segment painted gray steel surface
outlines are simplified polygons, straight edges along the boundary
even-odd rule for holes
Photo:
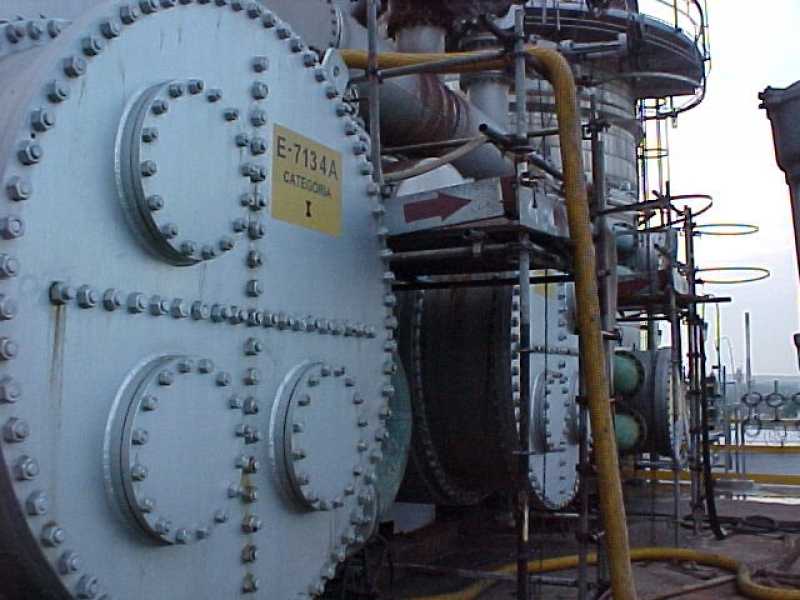
[[[0,364],[0,423],[11,426],[0,445],[0,538],[16,561],[0,578],[21,576],[41,587],[34,597],[69,598],[306,598],[319,593],[350,545],[362,542],[374,519],[374,469],[379,459],[392,364],[391,276],[383,263],[380,199],[370,181],[366,134],[354,124],[326,72],[289,28],[256,5],[164,1],[132,19],[133,4],[105,3],[80,16],[50,43],[0,59],[0,174],[3,182],[0,299],[0,335],[17,347]],[[342,229],[339,237],[272,218],[273,125],[280,125],[341,154]],[[296,386],[314,387],[307,419],[287,419],[286,402],[300,405]],[[312,426],[327,410],[351,416],[323,435]],[[326,503],[312,501],[315,491],[340,490]],[[241,136],[264,139],[265,149],[237,143]],[[326,452],[346,471],[325,468]],[[146,128],[158,129],[157,139],[145,140]],[[316,434],[303,437],[303,420]]]

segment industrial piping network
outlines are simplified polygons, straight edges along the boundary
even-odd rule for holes
[[[738,590],[747,597],[766,600],[800,600],[800,591],[765,586],[753,583],[748,566],[725,556],[686,549],[662,547],[630,549],[629,544],[616,441],[609,402],[597,280],[595,252],[583,166],[581,144],[581,126],[575,81],[569,64],[558,51],[532,47],[525,50],[533,67],[549,80],[555,89],[570,234],[575,247],[574,267],[581,350],[599,479],[599,498],[606,533],[613,599],[635,600],[637,596],[632,569],[632,561],[690,561],[735,572]],[[432,65],[432,72],[460,73],[509,67],[511,59],[471,52],[444,54],[419,54],[383,53],[377,57],[377,67],[383,69],[425,64]],[[578,567],[578,556],[531,561],[528,573],[544,573]],[[420,598],[416,600],[471,600],[478,597],[491,583],[482,582],[458,592]],[[362,51],[343,50],[343,58],[351,68],[368,69],[369,54]],[[499,571],[513,572],[518,565],[510,564]],[[589,564],[596,564],[597,555],[589,555]],[[460,67],[447,59],[463,60]]]
[[[318,598],[341,564],[365,547],[398,493],[421,494],[430,503],[470,505],[497,491],[515,492],[518,540],[516,571],[521,598],[532,573],[583,567],[598,560],[594,554],[529,562],[531,498],[550,508],[566,506],[577,494],[577,446],[586,460],[586,407],[590,415],[611,592],[616,600],[636,600],[632,561],[689,560],[737,572],[739,591],[753,598],[798,598],[800,593],[754,585],[747,567],[725,557],[674,548],[630,549],[610,395],[638,385],[610,380],[617,277],[631,275],[615,263],[616,250],[625,253],[633,274],[619,289],[653,292],[652,280],[673,270],[653,268],[654,244],[626,215],[616,238],[606,216],[650,211],[654,202],[633,203],[631,184],[637,136],[632,104],[651,88],[664,97],[695,88],[704,75],[694,42],[675,29],[647,20],[655,36],[628,44],[630,31],[604,43],[527,45],[526,25],[546,38],[556,24],[536,0],[525,4],[538,19],[523,23],[524,10],[501,0],[434,5],[399,1],[398,46],[378,36],[378,1],[365,0],[350,7],[368,21],[366,29],[338,2],[183,0],[9,2],[0,48],[0,175],[5,193],[0,224],[0,418],[0,585],[35,598],[222,597]],[[448,406],[427,346],[440,330],[429,323],[461,297],[460,287],[487,288],[493,335],[470,341],[482,350],[474,374],[494,395],[479,400],[506,437],[481,440],[493,458],[515,469],[499,488],[461,467],[447,437],[424,412]],[[648,42],[691,77],[619,73],[601,109],[578,94],[571,59],[589,54],[614,60]],[[594,143],[606,126],[614,129],[613,191],[606,195],[605,155],[592,169],[597,215],[590,214],[581,117],[589,112]],[[478,31],[467,43],[490,50],[444,53],[443,7]],[[657,454],[678,445],[677,412],[665,399],[641,424],[664,433]],[[602,6],[603,26],[616,33],[638,22],[624,1]],[[438,75],[452,73],[483,77],[469,98],[452,91]],[[525,113],[551,111],[559,123],[528,131]],[[590,3],[567,3],[564,14],[579,30]],[[508,71],[515,74],[515,134],[510,134]],[[558,146],[560,162],[535,152],[531,139]],[[433,149],[434,158],[404,161],[402,147]],[[558,454],[565,456],[544,476],[533,463]],[[474,598],[486,588],[483,582],[443,598]],[[541,307],[545,328],[533,330],[531,304]],[[432,213],[431,191],[445,200],[445,213]],[[502,26],[475,8],[507,13]],[[526,73],[543,76],[532,95]],[[396,151],[385,153],[381,133],[388,133]],[[467,420],[475,398],[462,398],[463,416]],[[599,259],[590,217],[598,216]],[[656,207],[671,214],[669,194]],[[578,352],[584,393],[577,389]],[[665,375],[657,385],[680,387]],[[420,292],[445,287],[444,297]],[[580,500],[588,520],[586,487]]]

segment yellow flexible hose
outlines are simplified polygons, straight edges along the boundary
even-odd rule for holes
[[[574,249],[574,264],[578,327],[581,341],[582,373],[586,386],[598,475],[600,506],[606,536],[612,589],[616,600],[636,600],[617,449],[610,404],[608,400],[609,388],[605,365],[597,276],[596,260],[583,165],[581,125],[576,86],[569,63],[558,51],[530,46],[525,50],[554,88],[565,186],[565,198],[570,234]],[[435,62],[454,57],[480,56],[468,53],[448,54],[416,54],[386,53],[378,56],[379,68],[403,66]],[[454,67],[455,71],[497,69],[505,67],[513,57],[478,62]],[[349,67],[366,69],[368,62],[368,52],[346,49],[342,55]]]
[[[647,547],[631,550],[631,559],[637,562],[660,561],[673,561],[692,562],[710,567],[720,568],[737,574],[737,590],[745,596],[759,600],[800,600],[800,591],[781,588],[773,588],[753,583],[747,566],[729,557],[719,554],[680,548],[658,547]],[[573,569],[578,566],[578,556],[575,555],[528,562],[528,573],[537,574]],[[424,597],[417,597],[413,600],[473,600],[498,582],[488,580],[473,584],[459,591]],[[516,563],[512,563],[495,570],[496,573],[513,573],[516,569]],[[598,559],[594,552],[588,555],[588,564],[595,565]]]

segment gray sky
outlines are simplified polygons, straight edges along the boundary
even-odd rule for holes
[[[757,94],[767,86],[784,87],[800,79],[800,48],[797,31],[800,24],[800,3],[796,0],[773,0],[757,3],[741,0],[708,0],[713,63],[706,101],[700,107],[680,117],[677,129],[670,132],[672,190],[674,194],[709,193],[715,197],[715,207],[701,218],[702,222],[743,222],[759,225],[760,233],[742,237],[704,237],[698,243],[700,267],[731,266],[763,266],[772,270],[772,277],[762,282],[731,286],[706,286],[707,292],[734,297],[733,304],[722,305],[722,335],[731,338],[737,367],[744,364],[743,312],[750,311],[753,328],[753,371],[757,374],[798,374],[797,359],[790,335],[800,330],[798,306],[799,289],[788,193],[783,174],[776,166],[770,127],[764,111],[758,110]],[[724,363],[729,364],[727,349],[723,353]],[[707,315],[713,326],[713,307]]]

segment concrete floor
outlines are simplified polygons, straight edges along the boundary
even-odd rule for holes
[[[515,537],[509,523],[500,521],[484,512],[477,511],[470,515],[461,515],[449,522],[437,523],[435,530],[397,538],[394,543],[396,563],[414,563],[488,571],[514,560]],[[695,536],[690,529],[680,527],[680,546],[729,555],[757,567],[775,567],[787,554],[799,536],[783,534],[757,535],[734,535],[723,541],[716,541],[708,531]],[[643,600],[656,597],[668,591],[728,574],[720,570],[658,563],[634,565],[638,596]],[[412,570],[399,570],[392,588],[384,587],[386,600],[410,599],[459,590],[470,584],[472,580],[446,575],[423,574]],[[532,549],[535,557],[543,558],[575,554],[577,547],[574,535],[565,523],[550,521],[546,525],[534,522]],[[800,521],[800,506],[722,499],[717,502],[719,514],[740,517],[757,514],[767,515],[777,520]],[[633,515],[628,521],[632,547],[674,545],[674,529],[671,522]],[[655,493],[648,487],[627,488],[626,492],[629,514],[654,513],[669,514],[673,511],[670,486],[660,485]],[[734,582],[705,591],[684,594],[679,597],[686,600],[738,598]],[[578,597],[575,589],[540,586],[534,589],[533,599],[572,600]],[[515,584],[503,581],[498,583],[479,596],[479,600],[508,600],[515,597]],[[800,560],[788,571],[800,575]],[[575,576],[574,572],[563,572],[552,575],[567,577]],[[681,515],[688,513],[688,505],[681,506]],[[595,571],[591,568],[590,581],[595,579]]]

